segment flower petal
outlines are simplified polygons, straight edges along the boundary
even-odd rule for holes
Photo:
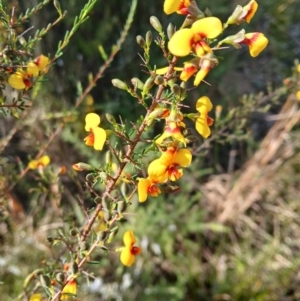
[[[86,122],[85,129],[87,131],[92,131],[90,130],[96,127],[100,124],[101,121],[100,116],[94,113],[90,113],[86,115],[85,122]]]
[[[77,294],[77,284],[75,279],[71,279],[63,289],[62,294],[60,300],[71,300],[72,296]]]
[[[207,96],[201,96],[197,101],[196,106],[196,110],[202,114],[203,114],[207,115],[208,112],[212,110],[213,106],[210,100]]]
[[[256,1],[252,0],[243,8],[246,12],[247,10],[247,14],[244,16],[244,20],[245,19],[247,23],[251,23],[250,22],[256,12],[258,7],[258,3]]]
[[[174,33],[168,44],[168,47],[171,53],[174,55],[182,57],[189,55],[191,51],[191,41],[193,37],[193,32],[190,28],[186,28],[178,31]]]
[[[27,73],[32,76],[35,77],[39,75],[39,69],[37,65],[33,62],[29,62],[27,65]]]
[[[205,116],[201,116],[197,118],[196,123],[196,129],[200,135],[206,138],[210,135],[211,132],[209,126],[207,124],[207,117]]]
[[[205,38],[212,39],[216,37],[220,34],[221,34],[223,29],[222,23],[219,18],[213,17],[207,17],[194,22],[191,28],[193,33],[198,35],[202,38]]]
[[[8,84],[9,82],[10,86],[17,90],[21,90],[26,88],[26,86],[24,82],[24,78],[26,75],[24,71],[20,71],[10,75],[8,79]]]
[[[124,265],[129,267],[130,266],[134,263],[135,259],[135,256],[131,253],[131,249],[129,247],[125,247],[122,251],[120,255],[120,260],[122,263]]]
[[[171,14],[177,12],[179,8],[181,0],[165,0],[164,5],[164,12],[167,14]]]
[[[97,150],[102,150],[106,140],[106,131],[103,129],[99,127],[97,127],[93,129],[94,139],[94,149]]]
[[[191,150],[185,149],[179,149],[174,155],[173,160],[173,164],[180,165],[178,166],[184,167],[188,167],[191,163],[192,159],[192,155],[190,151]]]
[[[123,240],[124,244],[126,247],[130,247],[131,249],[131,247],[136,241],[136,239],[134,235],[133,231],[129,230],[125,232],[123,236]]]
[[[261,51],[263,51],[266,47],[268,44],[268,39],[261,33],[258,32],[254,33],[249,33],[245,34],[245,39],[246,37],[247,41],[246,43],[249,45],[250,55],[253,57],[255,57],[259,55]]]
[[[139,202],[143,202],[147,200],[148,194],[148,188],[150,187],[151,183],[149,179],[147,178],[139,178],[138,187],[138,192]]]
[[[166,172],[167,166],[163,164],[161,160],[160,159],[156,159],[150,163],[148,167],[148,171],[149,177],[150,177],[155,180],[156,183],[163,183],[167,179],[167,175]]]
[[[44,69],[48,66],[50,61],[49,58],[43,55],[41,55],[37,57],[34,61],[37,66],[38,67],[40,71],[44,71]]]

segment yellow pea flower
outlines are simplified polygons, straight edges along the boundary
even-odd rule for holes
[[[135,256],[141,253],[142,249],[139,247],[133,245],[136,243],[136,239],[133,233],[133,231],[129,230],[130,231],[126,231],[123,237],[123,241],[125,246],[121,252],[120,257],[121,262],[126,266],[130,266],[134,263],[135,259]]]
[[[62,294],[60,300],[73,300],[73,296],[77,294],[77,284],[75,279],[71,279],[64,287],[62,291]]]
[[[175,12],[179,14],[186,15],[188,14],[188,7],[191,3],[191,1],[189,0],[165,0],[164,5],[164,11],[166,14],[170,14],[175,13]]]
[[[28,168],[31,169],[45,168],[50,162],[50,157],[46,155],[36,160],[31,160],[28,164]]]
[[[17,90],[29,89],[32,85],[32,83],[30,79],[32,77],[28,73],[21,69],[18,69],[15,73],[11,74],[8,79],[8,84],[9,82],[10,86]]]
[[[34,294],[30,296],[29,301],[42,301],[42,295],[40,294]]]
[[[212,39],[216,37],[221,33],[223,29],[222,22],[218,18],[214,17],[207,17],[194,22],[191,28],[187,28],[181,29],[174,33],[168,44],[168,47],[171,53],[174,55],[182,57],[189,55],[191,51],[196,53],[200,57],[206,53],[211,51],[211,49],[207,43],[207,39]]]
[[[157,139],[156,139],[155,143],[159,144],[159,145],[163,143],[164,140],[170,137],[177,141],[182,142],[185,146],[186,144],[186,142],[184,137],[181,132],[179,125],[183,124],[182,123],[174,122],[167,122],[167,124],[162,135]]]
[[[170,145],[160,158],[155,160],[151,162],[148,168],[148,174],[155,178],[163,180],[163,179],[173,181],[175,181],[182,177],[183,173],[183,169],[179,169],[179,167],[188,167],[191,163],[192,159],[192,155],[189,149],[181,149],[173,145]]]
[[[210,100],[207,96],[202,96],[204,97],[199,98],[196,104],[196,109],[200,114],[198,118],[196,120],[196,129],[199,133],[201,135],[205,138],[207,138],[211,133],[209,126],[213,125],[213,119],[208,116],[208,112],[212,110],[213,106]]]
[[[27,73],[34,77],[38,76],[40,71],[44,71],[46,72],[49,71],[45,68],[48,67],[50,61],[49,58],[43,55],[40,55],[31,62],[28,63],[27,68]]]
[[[241,45],[245,44],[249,46],[250,55],[253,57],[259,56],[260,52],[264,50],[268,44],[268,40],[265,36],[265,35],[259,32],[249,33],[245,33],[244,29],[240,30],[237,34],[226,37],[226,38],[219,42],[217,47],[220,47],[223,43],[233,45],[236,49],[241,48]]]
[[[144,202],[147,200],[148,196],[149,195],[153,197],[157,197],[161,192],[161,191],[157,185],[158,181],[149,176],[150,177],[144,178],[139,178],[138,181],[138,194],[139,202]]]
[[[268,40],[263,33],[257,32],[253,32],[255,33],[249,33],[245,34],[245,39],[239,43],[241,44],[245,44],[249,46],[250,55],[253,57],[255,57],[259,55],[261,51],[263,51],[266,47],[268,44]]]
[[[251,20],[256,12],[258,7],[258,3],[254,0],[251,0],[247,5],[243,7],[239,5],[236,8],[232,14],[228,19],[225,25],[225,27],[226,27],[231,24],[236,24],[238,25],[245,21],[249,24]]]
[[[86,121],[85,130],[92,133],[84,139],[86,145],[91,146],[93,146],[95,150],[102,150],[107,136],[106,131],[102,128],[98,127],[101,121],[100,116],[94,113],[90,113],[86,115],[85,121],[85,123]]]

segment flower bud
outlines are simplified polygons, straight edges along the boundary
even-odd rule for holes
[[[124,181],[121,186],[121,190],[120,188],[122,194],[125,199],[127,199],[128,195],[128,186]]]
[[[144,95],[148,93],[149,90],[153,87],[155,78],[153,77],[149,77],[145,83],[143,90],[143,93]]]
[[[108,113],[105,114],[107,120],[110,124],[115,125],[116,124],[116,120],[115,120],[114,116]]]
[[[222,110],[222,106],[221,105],[217,105],[215,109],[215,112],[216,120],[219,120],[220,118],[220,117]]]
[[[70,233],[71,236],[75,237],[78,233],[78,229],[76,228],[72,228],[74,229],[71,229],[69,233]]]
[[[182,95],[186,94],[187,88],[187,83],[183,81],[182,83],[181,81],[180,87],[181,91],[181,95]]]
[[[51,284],[50,278],[46,275],[40,275],[40,281],[42,286],[45,287],[49,287],[53,286]]]
[[[85,241],[80,244],[80,249],[81,251],[85,251],[89,250],[90,246],[91,245],[87,242]]]
[[[104,198],[101,203],[103,208],[109,210],[111,206],[111,201],[106,198]]]
[[[162,26],[160,22],[157,17],[153,16],[151,16],[150,19],[150,23],[155,30],[160,33],[162,32]]]
[[[116,235],[117,235],[118,231],[118,227],[116,227],[112,229],[108,237],[107,243],[108,243],[112,242]]]
[[[112,163],[112,154],[110,150],[106,152],[105,156],[105,160],[106,164],[107,164],[111,165]]]
[[[131,81],[131,82],[135,88],[140,89],[138,90],[143,90],[144,84],[140,79],[136,78],[132,78]]]
[[[156,75],[155,81],[154,79],[155,84],[159,85],[163,85],[164,83],[165,82],[163,77],[159,75],[157,77]]]
[[[106,238],[108,234],[108,232],[104,231],[102,231],[98,233],[97,236],[97,240],[102,241],[104,241]]]
[[[56,278],[57,281],[61,283],[64,282],[65,278],[65,274],[63,273],[57,273],[55,278]]]
[[[144,38],[140,35],[139,34],[136,38],[137,44],[143,48],[145,47],[145,42]]]
[[[119,214],[124,212],[126,209],[127,205],[125,201],[121,201],[117,202],[117,211]]]
[[[112,219],[112,214],[108,211],[104,211],[104,219],[107,223],[108,222]]]
[[[68,269],[68,274],[70,275],[74,275],[78,273],[78,264],[75,262],[71,262]]]
[[[152,32],[150,31],[149,30],[146,34],[146,44],[148,48],[149,48],[152,42],[152,38],[153,40],[152,36]]]
[[[178,84],[174,84],[171,88],[172,91],[175,95],[180,96],[181,92],[181,89],[179,85]]]
[[[98,204],[102,203],[102,198],[99,196],[97,196],[94,200],[95,203]]]
[[[118,79],[112,79],[112,82],[113,86],[114,86],[119,89],[127,91],[128,89],[127,85],[122,81]]]
[[[94,167],[88,164],[82,162],[78,162],[80,163],[77,163],[73,165],[72,166],[73,169],[77,171],[90,171],[94,169]]]
[[[176,31],[174,25],[171,23],[170,23],[167,28],[167,35],[169,40],[171,39],[175,32]]]

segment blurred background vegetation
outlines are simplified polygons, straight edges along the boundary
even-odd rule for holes
[[[299,87],[299,76],[292,72],[295,60],[300,57],[300,2],[296,0],[259,0],[259,9],[251,23],[243,26],[248,32],[261,31],[269,38],[269,46],[257,59],[251,58],[246,48],[237,51],[231,48],[223,52],[224,59],[206,78],[212,86],[203,85],[191,91],[187,102],[193,108],[196,100],[206,93],[215,105],[221,105],[223,109],[221,115],[212,128],[213,136],[206,141],[198,140],[193,144],[193,167],[186,171],[181,183],[181,192],[163,196],[140,205],[134,197],[131,213],[124,220],[121,231],[132,228],[144,250],[131,269],[120,266],[118,255],[111,253],[108,257],[99,252],[94,256],[101,264],[89,267],[94,273],[94,279],[87,282],[84,276],[80,276],[79,300],[208,300],[300,300],[300,247],[299,198],[300,144],[298,104],[293,94]],[[147,75],[141,71],[140,49],[135,39],[138,34],[144,35],[150,29],[149,18],[152,14],[159,17],[165,29],[170,22],[179,25],[179,15],[165,16],[162,11],[163,1],[139,1],[135,17],[128,36],[119,54],[79,109],[73,110],[78,96],[88,83],[90,74],[95,74],[104,62],[97,48],[101,45],[108,53],[119,37],[127,17],[131,1],[98,0],[87,22],[80,28],[50,72],[26,118],[18,120],[8,117],[0,119],[1,156],[0,173],[1,204],[0,239],[0,300],[28,300],[22,293],[22,286],[26,276],[38,267],[47,268],[54,260],[53,255],[58,249],[51,250],[45,238],[61,226],[66,232],[73,226],[80,226],[84,219],[77,199],[82,199],[87,206],[93,207],[92,196],[84,187],[84,175],[73,173],[71,165],[80,161],[98,164],[103,161],[104,153],[92,151],[81,143],[84,136],[83,121],[86,112],[109,113],[128,122],[145,111],[126,93],[113,87],[110,80],[117,77],[128,83],[133,76],[146,81]],[[61,134],[52,141],[47,151],[52,161],[51,166],[53,173],[65,165],[68,173],[58,178],[52,176],[52,182],[39,180],[35,172],[31,172],[16,183],[17,175],[46,143],[52,133],[62,121],[65,125]],[[53,56],[58,45],[86,2],[85,0],[63,0],[60,6],[69,12],[65,19],[44,38],[35,50],[34,56],[44,53]],[[197,1],[201,10],[207,8],[224,22],[238,4],[245,5],[247,1]],[[56,17],[57,12],[50,2],[24,26],[44,27]],[[16,15],[37,4],[39,0],[23,1],[14,0],[3,2],[10,10],[14,6]],[[152,59],[160,68],[166,62],[157,50],[153,48]],[[227,34],[235,34],[239,28],[231,26]],[[153,135],[158,134],[162,124],[152,129]],[[68,261],[68,254],[63,254],[62,260]],[[6,188],[17,183],[8,193]],[[121,232],[115,240],[121,242]],[[289,85],[283,80],[290,77]],[[18,123],[22,124],[12,133]]]

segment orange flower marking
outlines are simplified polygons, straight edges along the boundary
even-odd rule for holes
[[[128,267],[132,265],[133,264],[135,260],[135,256],[141,253],[142,249],[139,247],[133,245],[136,243],[136,239],[133,233],[133,231],[126,231],[123,237],[123,241],[125,246],[121,252],[120,259],[123,265],[128,266]]]

